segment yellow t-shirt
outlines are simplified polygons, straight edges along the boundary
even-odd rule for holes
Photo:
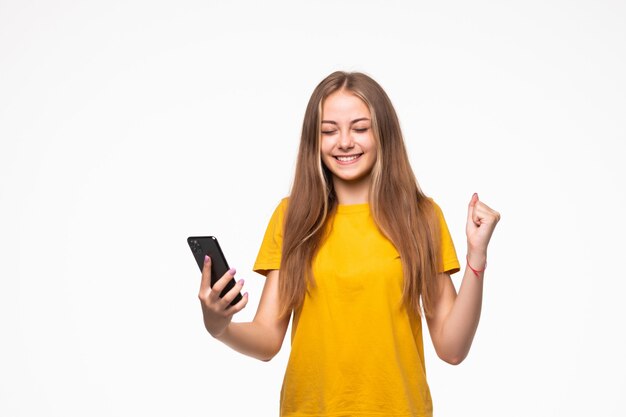
[[[313,261],[313,274],[316,284],[315,288],[310,288],[301,307],[295,312],[291,336],[291,352],[282,386],[280,408],[281,416],[333,417],[354,416],[401,417],[432,416],[432,402],[425,374],[421,318],[408,313],[402,302],[403,278],[400,256],[391,242],[380,233],[370,213],[368,204],[340,205],[332,219],[332,228]],[[255,271],[265,274],[268,270],[280,269],[283,220],[288,199],[283,199],[276,209],[270,221],[254,267]],[[460,267],[450,235],[441,210],[437,207],[441,219],[443,271],[456,272]]]

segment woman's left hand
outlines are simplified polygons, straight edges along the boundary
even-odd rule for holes
[[[500,219],[500,213],[492,209],[479,200],[478,195],[474,193],[469,204],[468,211],[468,216],[466,230],[468,249],[469,253],[485,254],[491,237],[496,225]]]

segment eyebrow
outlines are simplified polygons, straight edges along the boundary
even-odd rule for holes
[[[371,119],[364,117],[360,118],[358,118],[351,121],[350,123],[353,124],[362,121],[368,121]],[[337,125],[337,122],[329,120],[322,120],[321,123],[327,123]]]

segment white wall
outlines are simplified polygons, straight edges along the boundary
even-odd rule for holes
[[[289,339],[278,357],[266,364],[237,354],[210,338],[203,328],[197,294],[200,277],[185,241],[188,235],[211,234],[218,236],[229,260],[246,280],[251,302],[236,321],[252,319],[264,280],[250,271],[268,219],[279,199],[288,193],[305,105],[315,85],[336,68],[370,73],[387,91],[398,110],[419,184],[442,206],[461,257],[465,255],[464,230],[467,203],[473,191],[503,215],[491,244],[482,321],[470,357],[457,368],[440,362],[426,339],[428,371],[437,416],[624,416],[626,408],[620,398],[626,389],[624,279],[626,96],[626,4],[619,1],[430,2],[366,1],[276,2],[176,1],[0,1],[0,416],[231,416],[276,415],[281,381],[289,351]]]

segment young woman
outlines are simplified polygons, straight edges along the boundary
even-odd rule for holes
[[[441,208],[421,192],[410,166],[396,112],[382,87],[365,74],[336,72],[324,79],[314,90],[305,113],[295,177],[290,196],[282,200],[272,215],[253,270],[267,276],[254,321],[236,324],[230,319],[248,303],[247,292],[236,306],[228,306],[244,285],[243,279],[222,299],[217,296],[236,272],[232,269],[210,289],[210,258],[205,260],[200,294],[205,326],[211,335],[237,351],[262,360],[270,360],[281,348],[292,313],[291,352],[282,387],[280,407],[282,416],[432,416],[432,403],[425,375],[421,317],[425,318],[438,357],[451,364],[458,364],[467,356],[479,321],[488,243],[500,215],[473,195],[468,207],[466,267],[458,296],[449,275],[461,269]]]

